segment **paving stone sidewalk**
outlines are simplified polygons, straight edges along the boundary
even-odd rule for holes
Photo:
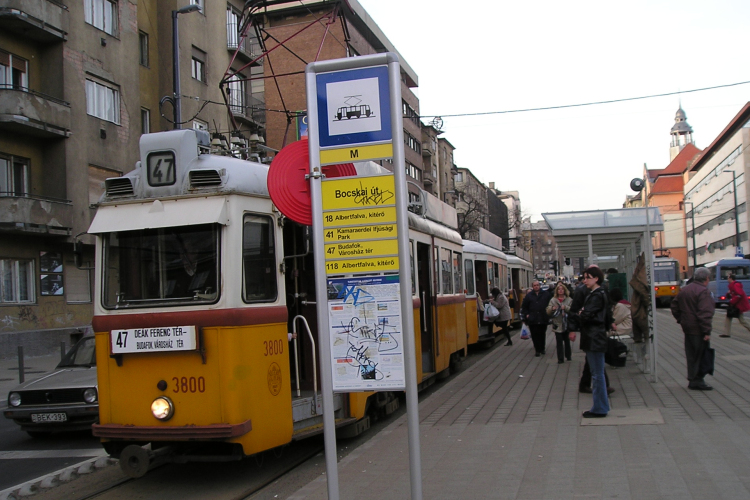
[[[557,364],[553,335],[547,334],[547,356],[536,359],[530,342],[518,340],[517,330],[512,347],[500,346],[419,404],[423,499],[561,499],[584,498],[652,499],[750,499],[750,333],[735,323],[732,338],[718,338],[724,323],[723,311],[716,312],[712,345],[716,350],[716,376],[706,378],[713,392],[688,391],[682,333],[666,309],[658,309],[656,318],[659,335],[658,383],[652,383],[630,360],[624,369],[607,368],[615,393],[611,395],[612,412],[606,419],[581,419],[581,412],[591,407],[591,394],[578,394],[578,380],[585,358],[575,345],[573,361]],[[339,490],[341,499],[410,499],[410,481],[406,416],[402,417],[339,463]],[[327,499],[327,487],[324,475],[289,497],[295,499]]]

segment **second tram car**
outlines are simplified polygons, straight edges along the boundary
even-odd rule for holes
[[[466,281],[467,313],[467,329],[469,336],[469,344],[481,343],[486,344],[494,342],[499,331],[493,324],[488,324],[481,321],[483,314],[481,308],[477,307],[477,314],[470,318],[469,311],[473,305],[490,298],[490,290],[496,286],[507,294],[505,287],[507,283],[508,265],[508,259],[505,253],[492,246],[478,242],[463,239],[464,265]],[[480,325],[476,330],[473,325]]]
[[[140,160],[133,171],[122,177],[109,179],[89,232],[96,236],[95,314],[92,322],[96,337],[100,422],[92,427],[110,455],[119,458],[122,469],[133,478],[144,474],[157,454],[178,461],[236,459],[276,447],[322,431],[322,398],[318,390],[319,370],[328,368],[316,364],[318,338],[310,229],[284,217],[270,200],[267,184],[268,166],[225,156],[208,154],[208,135],[192,129],[142,135],[140,143]],[[476,300],[468,301],[464,288],[464,245],[455,227],[456,211],[436,199],[424,204],[424,215],[409,213],[417,374],[420,388],[460,366],[470,340]],[[371,412],[388,414],[398,407],[397,394],[387,392],[334,394],[334,412],[340,435],[353,435],[367,428]]]
[[[656,257],[653,259],[654,273],[654,285],[657,305],[668,306],[676,295],[679,293],[681,283],[680,278],[679,261],[673,258],[661,257]]]
[[[530,262],[513,255],[508,255],[508,265],[509,271],[508,278],[509,296],[513,317],[513,325],[521,324],[521,306],[527,290],[530,289],[533,279],[533,267]]]

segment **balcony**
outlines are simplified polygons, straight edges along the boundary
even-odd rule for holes
[[[434,148],[432,144],[427,142],[423,142],[422,145],[422,156],[425,157],[429,157],[434,155],[435,153]]]
[[[227,23],[227,45],[228,51],[234,53],[236,50],[239,57],[247,62],[257,59],[262,53],[260,44],[255,36],[249,36],[242,39],[238,33],[238,26],[234,23]],[[258,60],[252,65],[259,66],[262,64],[262,60]]]
[[[12,197],[0,196],[0,231],[6,231],[63,236],[70,236],[73,216],[73,207],[71,202],[67,200],[59,200],[37,197]]]
[[[20,133],[43,138],[66,138],[70,136],[71,117],[69,103],[46,95],[25,89],[0,88],[0,129],[10,132]]]
[[[67,7],[57,2],[49,0],[0,0],[0,31],[6,31],[15,33],[44,44],[62,42],[67,40],[68,26],[68,11]]]
[[[248,96],[247,102],[236,105],[230,102],[230,106],[233,116],[240,121],[256,127],[265,128],[266,122],[265,104],[263,100],[258,99],[254,97]]]

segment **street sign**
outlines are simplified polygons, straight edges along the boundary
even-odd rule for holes
[[[393,137],[391,121],[391,96],[387,64],[341,71],[326,72],[315,75],[316,83],[317,119],[321,165],[388,158],[393,157]]]
[[[314,266],[315,270],[320,360],[324,367],[321,371],[325,452],[329,500],[338,500],[338,475],[332,392],[406,389],[410,471],[413,500],[422,499],[415,338],[409,257],[407,190],[405,168],[400,66],[397,53],[382,53],[350,58],[310,63],[306,69],[306,80]],[[323,181],[322,165],[392,158],[393,174]]]

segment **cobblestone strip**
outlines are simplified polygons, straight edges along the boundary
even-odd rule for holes
[[[91,473],[99,469],[103,469],[119,462],[106,456],[91,459],[32,480],[12,487],[4,490],[0,492],[0,500],[17,500],[23,498],[27,498],[41,492],[46,491],[58,485],[72,481],[83,475]]]

